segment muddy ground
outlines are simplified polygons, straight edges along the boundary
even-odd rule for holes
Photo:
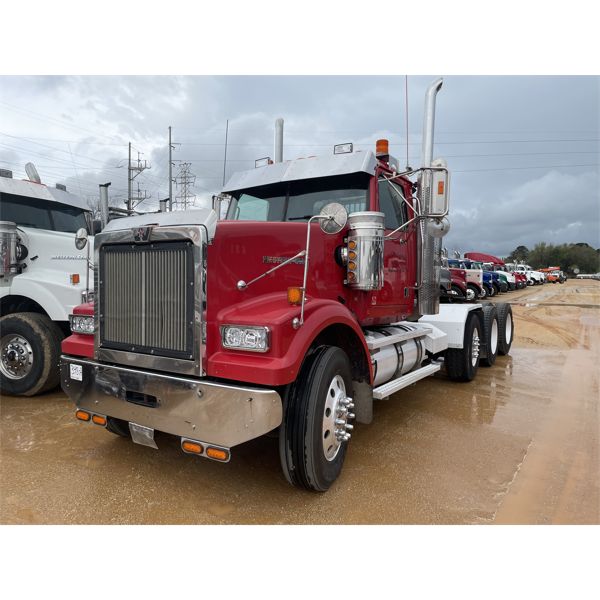
[[[493,368],[481,368],[474,383],[452,384],[441,373],[376,404],[374,423],[356,427],[341,477],[326,494],[315,494],[289,487],[280,471],[276,439],[266,437],[235,447],[230,464],[220,464],[181,453],[178,440],[165,435],[157,439],[160,451],[141,446],[74,419],[74,406],[58,391],[34,398],[1,397],[0,410],[1,457],[0,522],[4,524],[36,523],[43,524],[201,524],[210,523],[331,524],[600,523],[599,452],[600,282],[569,280],[565,285],[548,284],[500,296],[513,305],[517,333],[510,356],[499,357]]]

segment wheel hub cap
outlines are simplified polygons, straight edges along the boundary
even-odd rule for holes
[[[33,364],[33,352],[30,344],[24,337],[13,335],[9,335],[3,337],[0,341],[0,370],[4,376],[10,379],[22,379],[30,372]]]
[[[353,400],[346,395],[345,383],[343,379],[340,375],[336,375],[332,380],[328,387],[323,416],[322,431],[323,452],[328,461],[334,460],[338,453],[343,442],[347,442],[350,439],[353,426],[348,422],[356,417],[351,411],[354,407]]]

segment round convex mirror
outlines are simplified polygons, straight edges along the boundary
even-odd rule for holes
[[[348,218],[348,214],[344,206],[338,203],[329,203],[320,211],[320,216],[327,217],[320,220],[320,226],[323,232],[330,234],[337,234],[345,227]]]
[[[88,241],[88,236],[87,232],[85,228],[81,228],[77,230],[75,237],[75,245],[78,250],[82,250],[86,245]]]

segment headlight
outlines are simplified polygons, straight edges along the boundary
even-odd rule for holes
[[[71,330],[73,333],[94,334],[95,327],[94,324],[94,316],[70,315],[69,317]]]
[[[267,327],[255,326],[238,326],[229,325],[221,327],[222,341],[223,348],[235,349],[259,352],[266,352],[269,348],[269,330]]]

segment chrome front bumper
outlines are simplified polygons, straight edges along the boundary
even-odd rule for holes
[[[64,391],[75,403],[78,408],[97,414],[113,417],[171,434],[229,448],[262,435],[278,427],[282,420],[282,403],[280,395],[274,390],[227,385],[180,376],[172,376],[128,368],[105,365],[91,360],[61,356],[61,384]]]

